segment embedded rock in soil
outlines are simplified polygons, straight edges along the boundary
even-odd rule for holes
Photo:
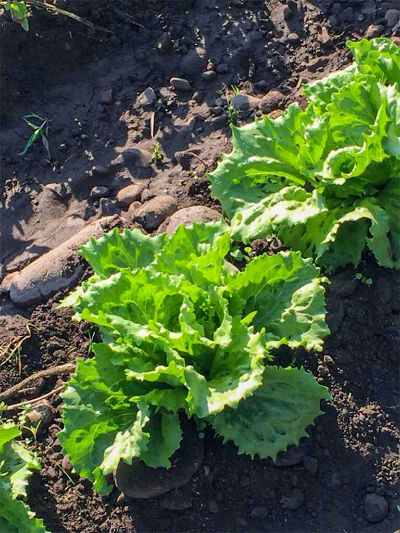
[[[52,405],[47,400],[43,400],[41,403],[36,405],[24,415],[22,425],[28,428],[32,428],[34,431],[37,427],[38,433],[43,433],[50,425],[53,421],[55,416],[55,411]]]
[[[240,110],[256,109],[259,105],[261,100],[257,98],[249,95],[243,94],[238,94],[233,97],[231,101],[231,105]]]
[[[109,191],[108,187],[102,186],[95,186],[91,189],[90,196],[94,199],[99,199],[103,197],[105,197],[109,195]]]
[[[143,226],[146,231],[151,232],[158,228],[162,222],[176,211],[177,207],[175,199],[168,195],[161,195],[154,198],[142,206],[135,214],[134,220]]]
[[[50,297],[60,290],[70,288],[78,281],[84,270],[84,265],[77,260],[77,249],[91,237],[98,237],[118,222],[118,217],[114,216],[95,221],[85,227],[78,233],[54,249],[46,253],[23,269],[12,281],[10,289],[10,298],[14,304],[23,308],[28,307]]]
[[[133,202],[139,200],[144,189],[144,186],[141,184],[132,184],[120,190],[117,195],[116,199],[120,206],[125,207],[129,206]]]
[[[4,277],[0,285],[0,293],[3,294],[8,294],[10,291],[12,282],[18,274],[18,272],[11,272]]]
[[[171,458],[171,468],[152,468],[145,465],[142,461],[136,460],[130,465],[121,461],[114,476],[115,483],[119,490],[126,496],[143,499],[156,497],[178,488],[188,483],[202,462],[204,453],[202,440],[198,436],[194,422],[185,419],[181,424],[183,436],[180,447]]]
[[[254,519],[264,519],[268,517],[268,509],[264,506],[258,506],[260,507],[255,507],[251,510],[250,517]]]
[[[178,163],[185,170],[190,170],[191,168],[192,162],[194,159],[198,161],[199,161],[196,156],[196,155],[200,154],[200,150],[196,149],[192,150],[194,151],[177,151],[175,154],[175,158]]]
[[[383,25],[380,25],[370,24],[367,29],[364,36],[365,38],[370,39],[380,36],[384,31],[385,29]]]
[[[192,90],[192,89],[191,85],[189,81],[183,78],[175,77],[174,77],[170,79],[170,82],[174,89],[175,89],[179,91],[183,91],[188,92]]]
[[[386,516],[388,514],[389,508],[388,502],[386,500],[383,496],[376,494],[367,494],[364,499],[363,503],[363,507],[366,520],[371,523],[376,523],[382,521]]]
[[[187,226],[195,222],[207,222],[219,220],[223,217],[221,214],[213,209],[203,206],[191,206],[193,207],[184,208],[177,211],[170,217],[161,224],[157,231],[157,234],[166,232],[171,236],[181,224]]]
[[[285,100],[285,96],[281,92],[276,90],[272,90],[261,99],[260,104],[260,108],[262,112],[266,114],[279,108],[281,108]]]
[[[149,87],[139,95],[138,100],[139,105],[143,107],[148,107],[153,105],[157,98],[154,89],[151,87]]]
[[[400,20],[400,10],[394,9],[390,9],[386,12],[385,16],[385,20],[387,25],[391,30]]]

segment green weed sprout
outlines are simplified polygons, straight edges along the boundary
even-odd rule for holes
[[[36,113],[31,113],[23,117],[24,121],[34,130],[32,134],[26,143],[24,148],[20,155],[26,155],[36,141],[41,138],[43,145],[46,150],[49,159],[51,159],[48,138],[48,132],[49,128],[48,124],[48,120],[42,117]]]

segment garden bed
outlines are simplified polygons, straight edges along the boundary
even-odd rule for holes
[[[118,193],[133,175],[142,188],[138,208],[153,198],[170,196],[178,209],[199,204],[221,211],[209,194],[206,172],[214,168],[221,151],[229,151],[229,101],[233,86],[252,96],[235,119],[244,122],[263,109],[276,113],[292,100],[302,102],[300,83],[321,77],[349,63],[345,39],[390,33],[387,14],[395,2],[305,2],[296,10],[282,2],[185,1],[169,2],[118,2],[111,9],[108,2],[66,2],[68,9],[113,32],[93,31],[74,21],[35,10],[27,34],[1,14],[3,122],[0,132],[2,149],[1,260],[5,281],[36,258],[66,241],[93,220],[106,215],[122,215],[118,225],[137,226],[133,211],[117,202]],[[206,431],[204,462],[189,484],[167,495],[147,500],[122,498],[116,489],[107,497],[96,496],[90,483],[73,473],[56,436],[61,426],[59,396],[49,398],[55,410],[53,422],[29,446],[38,452],[44,468],[31,479],[28,502],[51,532],[263,531],[268,532],[393,532],[398,525],[399,475],[397,444],[399,439],[398,396],[400,286],[396,271],[379,268],[367,254],[359,268],[338,272],[328,290],[328,323],[333,334],[326,339],[323,352],[317,355],[298,351],[297,358],[332,392],[333,400],[322,405],[325,412],[299,447],[279,455],[277,463],[237,455],[236,448]],[[22,309],[15,306],[3,280],[0,307],[1,345],[28,334],[16,356],[0,368],[0,392],[33,373],[89,355],[91,331],[71,321],[72,312],[56,308],[62,292]],[[38,144],[24,157],[18,155],[30,134],[21,117],[33,111],[49,118],[51,162],[46,161],[46,150]],[[36,395],[47,393],[66,379],[66,375],[37,383]],[[192,90],[182,93],[171,88],[170,79],[177,76],[189,80]],[[139,97],[150,86],[157,98],[149,104]],[[136,151],[134,161],[114,162],[128,150]],[[159,142],[163,161],[154,161],[154,142]],[[5,48],[12,38],[15,56],[5,55]],[[93,194],[93,187],[106,187],[101,198]]]

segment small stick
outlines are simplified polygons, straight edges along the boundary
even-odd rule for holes
[[[63,385],[53,389],[53,390],[37,398],[31,400],[27,400],[8,406],[4,407],[3,411],[10,411],[18,409],[26,405],[30,405],[38,403],[38,402],[47,398],[59,392],[61,392],[64,387]]]
[[[19,383],[11,387],[5,391],[0,393],[0,400],[5,400],[11,398],[17,394],[33,381],[38,379],[60,374],[65,373],[73,372],[75,369],[75,364],[71,363],[66,363],[66,364],[42,370],[26,378]]]

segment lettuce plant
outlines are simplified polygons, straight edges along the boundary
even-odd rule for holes
[[[233,150],[229,155],[225,155],[216,170],[210,175],[213,195],[220,200],[225,213],[231,218],[234,239],[246,241],[274,233],[288,246],[315,260],[320,265],[330,271],[350,263],[357,266],[365,249],[370,250],[382,267],[400,268],[400,99],[400,49],[388,38],[373,39],[347,43],[356,60],[349,67],[303,87],[308,101],[307,107],[303,112],[297,103],[290,105],[285,113],[276,119],[266,117],[239,128],[233,127]]]
[[[42,520],[37,518],[25,503],[20,499],[26,497],[26,489],[28,484],[28,480],[33,470],[40,470],[40,465],[36,457],[21,444],[15,440],[21,433],[19,427],[11,422],[0,422],[0,531],[10,533],[47,533]]]
[[[94,357],[88,360],[79,360],[76,371],[63,395],[64,430],[58,436],[75,469],[80,475],[93,481],[96,491],[105,494],[110,490],[105,477],[116,469],[121,460],[129,464],[137,457],[152,467],[169,467],[171,457],[181,444],[180,416],[194,417],[209,423],[227,440],[234,440],[241,452],[275,458],[278,452],[299,441],[320,411],[320,399],[329,397],[328,393],[305,369],[283,368],[273,365],[272,350],[282,345],[321,350],[323,337],[329,332],[325,322],[324,290],[320,283],[318,270],[309,259],[303,259],[298,252],[259,256],[240,271],[226,260],[231,244],[230,235],[224,222],[178,227],[174,235],[145,236],[138,230],[113,231],[97,240],[91,239],[80,251],[96,273],[71,294],[61,305],[75,307],[77,317],[98,326],[103,341],[93,345]]]

